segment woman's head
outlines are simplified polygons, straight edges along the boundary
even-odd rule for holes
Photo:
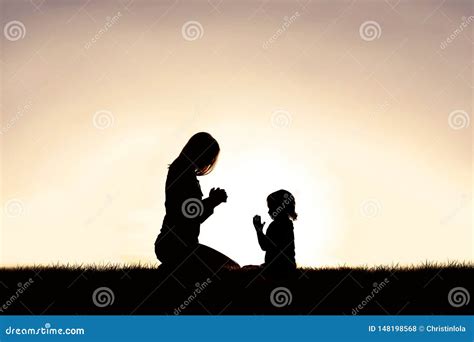
[[[211,172],[217,160],[220,150],[219,144],[217,142],[209,133],[204,132],[200,132],[193,135],[189,140],[182,150],[179,157],[192,164],[197,175],[205,175]]]
[[[279,190],[274,192],[267,197],[267,204],[270,212],[268,212],[272,219],[275,219],[279,217],[288,217],[293,220],[296,220],[298,215],[295,211],[295,199],[293,195],[289,191],[283,190]]]

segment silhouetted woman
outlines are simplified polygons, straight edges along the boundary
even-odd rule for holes
[[[227,195],[225,190],[219,188],[210,190],[209,197],[204,199],[197,176],[203,176],[209,174],[215,166],[220,150],[219,144],[209,133],[201,132],[192,136],[179,155],[169,167],[166,183],[166,198],[165,202],[166,212],[161,230],[155,242],[155,252],[157,257],[162,264],[168,266],[170,270],[179,269],[208,269],[214,272],[227,267],[239,267],[239,265],[223,254],[199,243],[200,225],[214,212],[214,208],[227,200]]]

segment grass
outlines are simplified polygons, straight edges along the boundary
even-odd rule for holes
[[[132,265],[109,264],[103,265],[61,265],[0,268],[0,314],[156,314],[297,314],[301,315],[336,314],[340,315],[395,314],[434,314],[457,315],[472,314],[471,306],[463,304],[465,293],[451,298],[451,304],[448,295],[453,288],[472,289],[473,264],[453,262],[439,264],[426,262],[422,264],[405,267],[398,266],[354,267],[345,266],[298,269],[297,276],[291,279],[274,279],[262,275],[258,269],[223,270],[217,274],[195,274],[193,278],[177,273],[166,273],[157,266],[144,264]]]

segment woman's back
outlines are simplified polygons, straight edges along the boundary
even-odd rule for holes
[[[161,251],[162,254],[172,250],[176,251],[192,248],[199,243],[198,238],[200,231],[200,225],[199,216],[203,214],[202,201],[202,194],[199,183],[193,170],[181,160],[177,159],[169,167],[166,183],[165,200],[166,214],[164,218],[160,233],[155,243]],[[186,213],[186,201],[192,201],[196,206],[197,211],[191,215]]]

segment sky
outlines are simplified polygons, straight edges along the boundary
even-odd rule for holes
[[[294,194],[298,219],[294,222],[297,264],[304,266],[374,265],[473,260],[472,134],[474,13],[472,1],[270,1],[88,1],[0,0],[1,125],[0,136],[1,193],[0,265],[68,263],[157,263],[153,246],[164,216],[164,191],[167,168],[193,133],[206,130],[217,139],[222,149],[214,172],[199,179],[205,195],[213,187],[223,187],[230,197],[201,228],[200,242],[223,252],[242,265],[264,262],[251,219],[257,213],[269,224],[265,199],[274,190],[286,189]]]

